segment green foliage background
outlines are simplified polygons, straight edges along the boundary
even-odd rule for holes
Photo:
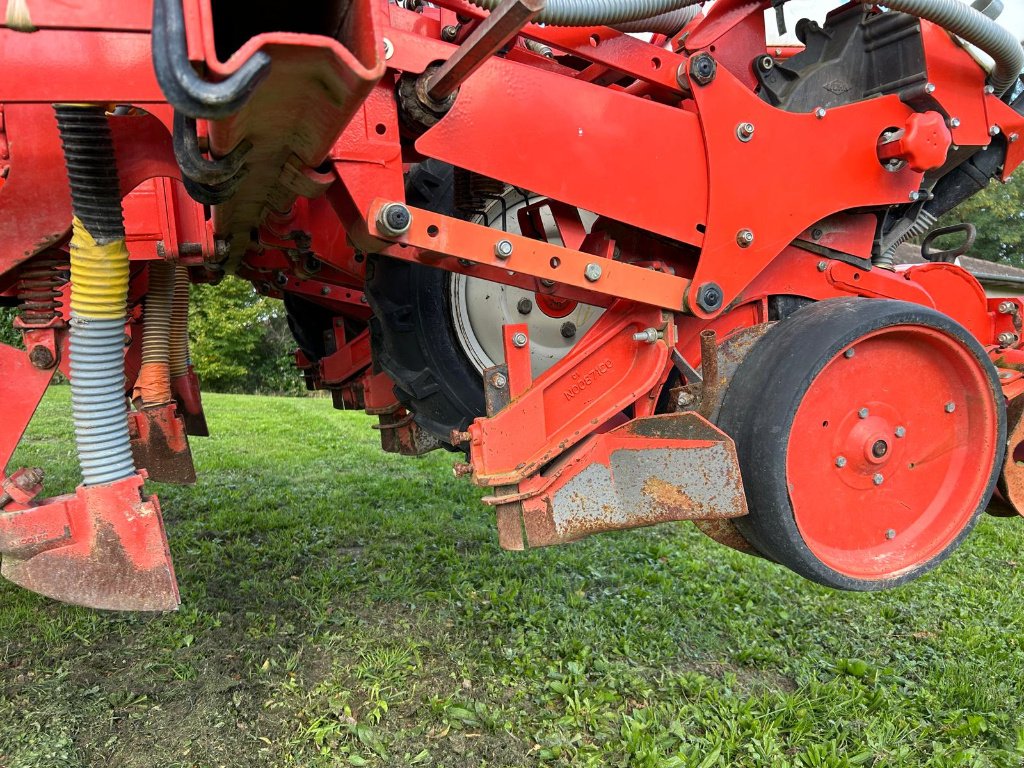
[[[993,181],[985,191],[963,204],[944,218],[940,225],[968,222],[976,225],[978,230],[978,241],[969,256],[1024,268],[1024,173],[1018,173],[1005,185]]]
[[[279,301],[258,295],[248,282],[227,277],[220,285],[192,285],[192,305],[190,329],[192,359],[204,391],[265,394],[301,394],[306,391],[300,374],[294,366],[293,352],[295,345],[289,330],[283,304]],[[11,325],[16,309],[0,307],[0,342],[21,347],[20,335]]]

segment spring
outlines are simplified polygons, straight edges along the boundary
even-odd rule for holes
[[[18,286],[18,299],[20,303],[20,318],[24,324],[32,326],[44,326],[59,315],[61,310],[59,299],[61,295],[60,287],[66,282],[70,267],[68,254],[56,249],[50,249],[37,256],[23,268]]]
[[[927,211],[922,209],[915,218],[908,218],[899,223],[888,236],[887,240],[883,242],[881,255],[873,260],[873,265],[885,269],[892,269],[894,265],[895,254],[900,246],[909,241],[924,234],[936,223],[937,219]]]
[[[478,216],[484,216],[487,200],[501,197],[504,193],[506,188],[505,183],[461,168],[454,168],[454,206],[459,215],[468,220]]]

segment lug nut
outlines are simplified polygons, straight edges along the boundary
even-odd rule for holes
[[[381,208],[377,217],[377,226],[381,233],[387,237],[397,237],[407,232],[411,226],[412,218],[411,214],[407,207],[400,203],[388,203]]]
[[[529,299],[523,298],[518,301],[517,305],[517,309],[519,313],[523,315],[527,315],[531,313],[533,308],[533,302]]]
[[[825,272],[828,267],[828,262],[824,261],[819,261],[817,264],[817,270],[820,272]]]
[[[495,245],[494,251],[496,257],[502,260],[508,259],[512,255],[514,248],[511,241],[504,239],[499,241]]]
[[[905,437],[906,433],[905,427],[901,426],[897,426],[894,431],[894,433],[897,438],[901,438]]]
[[[565,322],[561,327],[560,332],[563,337],[568,339],[574,337],[577,332],[577,328],[575,324],[571,322]]]
[[[855,352],[854,348],[848,348],[844,353],[844,357],[848,359],[852,358],[855,356]]]
[[[838,456],[835,460],[835,466],[839,468],[844,468],[847,464],[847,459],[843,456]]]
[[[868,418],[869,414],[869,410],[866,408],[861,408],[858,412],[858,416],[860,419],[864,419]]]
[[[512,337],[512,341],[513,345],[517,348],[522,348],[527,345],[528,339],[526,333],[520,332],[516,332]]]
[[[885,536],[887,540],[893,540],[896,536],[896,531],[893,529],[889,529],[885,532]]]
[[[945,412],[950,414],[954,412],[956,408],[956,404],[952,402],[948,402],[944,408]]]
[[[827,109],[820,107],[815,110],[815,115],[817,119],[824,119],[827,115]]]
[[[883,484],[884,480],[884,476],[880,473],[873,476],[872,481],[875,486],[879,486]]]
[[[596,263],[588,263],[585,268],[584,273],[585,278],[590,282],[595,282],[601,278],[602,274],[602,269],[600,265]]]

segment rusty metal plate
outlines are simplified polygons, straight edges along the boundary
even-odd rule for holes
[[[522,501],[526,540],[531,547],[572,541],[599,532],[647,526],[670,521],[730,519],[748,514],[735,448],[730,438],[697,413],[689,412],[637,419],[617,429],[597,436],[552,470],[546,487],[539,493]]]

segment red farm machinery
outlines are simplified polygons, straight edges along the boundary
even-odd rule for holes
[[[307,386],[331,392],[334,405],[375,415],[383,450],[414,456],[438,448],[457,454],[456,472],[487,488],[502,547],[514,550],[667,521],[692,521],[709,537],[838,589],[873,590],[903,584],[938,564],[962,542],[984,511],[1009,516],[1024,510],[1022,298],[990,298],[949,249],[911,267],[894,264],[896,248],[932,235],[939,218],[1024,162],[1024,10],[1017,1],[892,0],[879,4],[823,2],[819,20],[804,18],[785,0],[343,0],[78,0],[8,0],[0,52],[0,303],[14,308],[24,348],[0,345],[0,548],[4,577],[56,599],[100,608],[166,610],[179,604],[159,503],[143,481],[194,482],[189,440],[208,433],[188,347],[189,285],[239,278],[285,303]],[[73,495],[41,499],[44,468],[13,466],[11,456],[56,371],[69,379],[81,484]],[[971,240],[967,224],[951,235]]]

